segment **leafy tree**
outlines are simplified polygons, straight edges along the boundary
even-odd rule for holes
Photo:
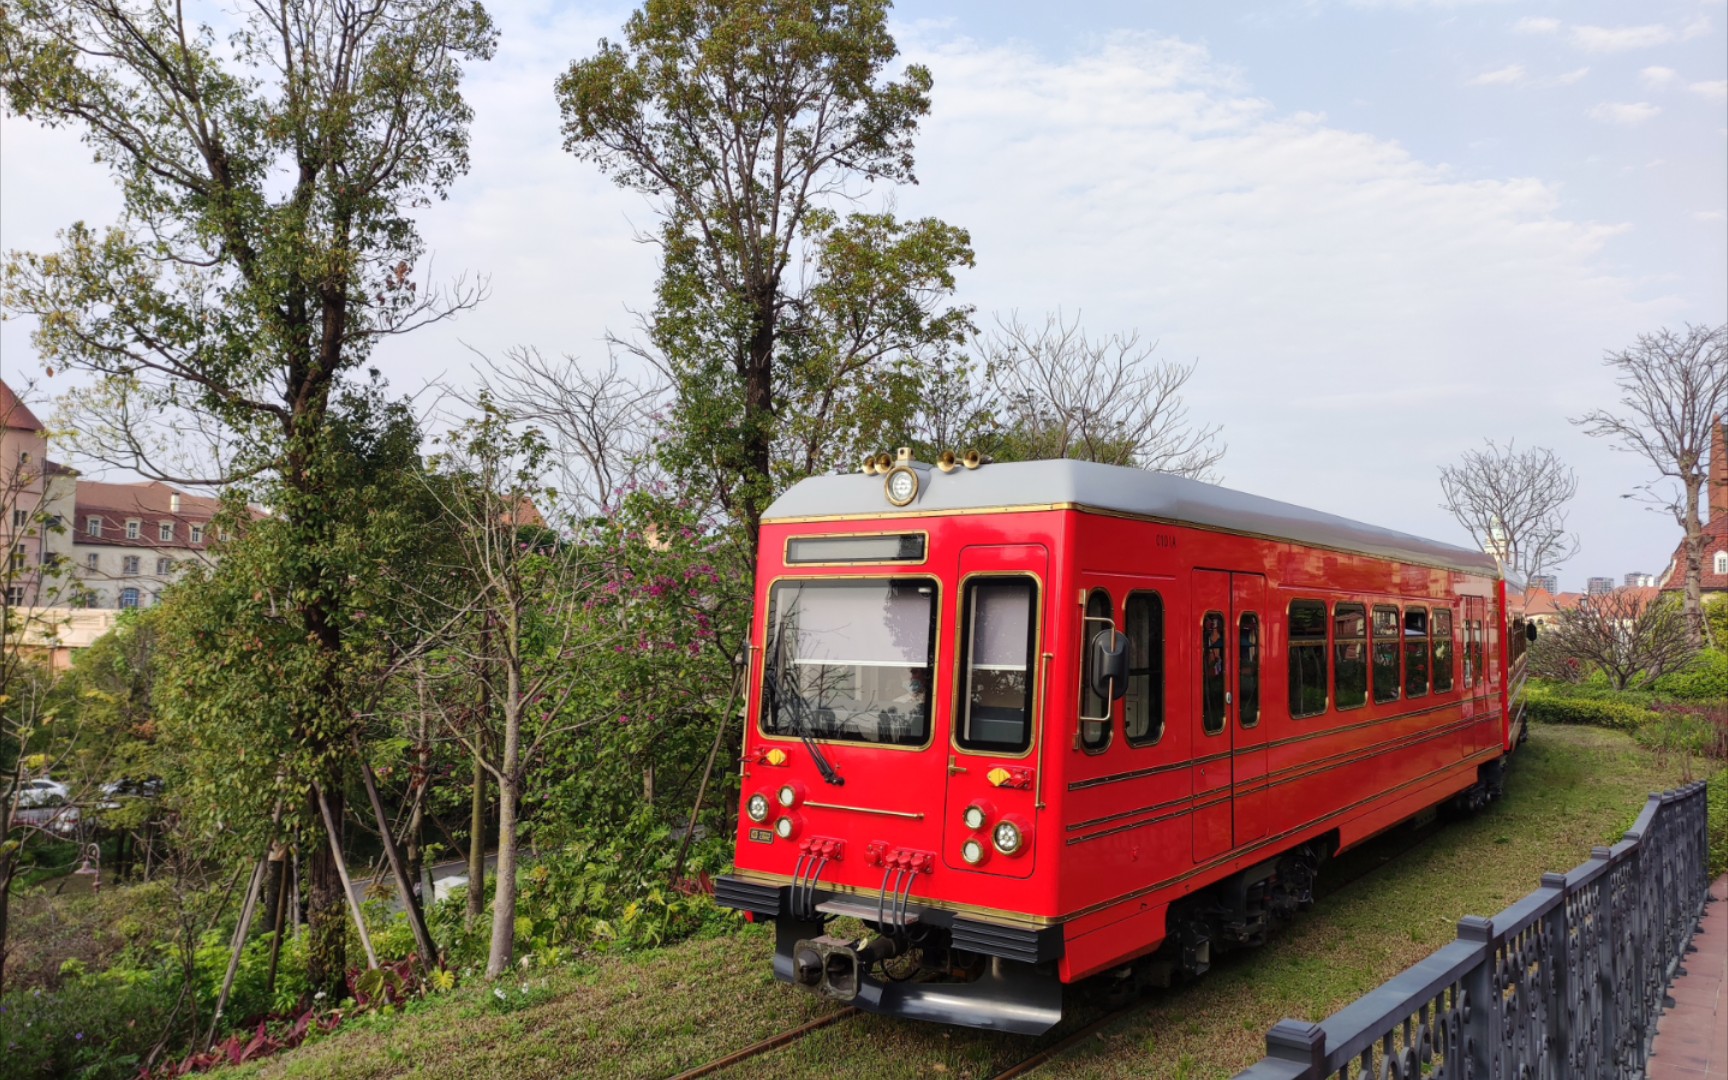
[[[557,83],[567,150],[656,202],[663,269],[641,352],[660,366],[671,386],[670,431],[661,458],[677,478],[713,499],[739,524],[753,555],[762,511],[786,482],[851,461],[856,447],[885,444],[913,414],[929,366],[963,341],[969,311],[947,305],[957,268],[973,262],[968,234],[934,219],[902,222],[889,213],[835,209],[856,202],[875,183],[913,182],[913,135],[929,107],[930,73],[918,64],[889,79],[897,48],[886,27],[887,0],[650,0],[626,22],[622,44],[602,40],[596,56],[574,62]]]
[[[1608,356],[1604,364],[1614,370],[1621,397],[1619,411],[1595,410],[1573,421],[1592,436],[1614,438],[1622,448],[1644,457],[1669,486],[1660,491],[1652,484],[1644,490],[1656,505],[1672,514],[1684,533],[1685,559],[1684,607],[1688,639],[1695,650],[1706,641],[1701,590],[1704,530],[1699,507],[1707,473],[1711,432],[1728,408],[1728,324],[1716,327],[1687,325],[1682,333],[1666,329],[1639,336],[1634,345]]]
[[[379,340],[448,316],[478,299],[474,288],[423,289],[413,271],[424,250],[410,211],[444,195],[467,167],[470,109],[459,93],[463,60],[490,58],[496,37],[486,9],[471,0],[386,0],[363,6],[292,0],[244,5],[222,29],[191,23],[183,6],[107,0],[20,0],[0,10],[0,95],[17,115],[78,130],[120,184],[125,207],[121,225],[105,231],[74,224],[57,253],[9,255],[3,301],[38,320],[34,340],[46,361],[96,376],[95,388],[69,397],[85,454],[166,480],[251,480],[273,511],[250,558],[221,573],[228,584],[211,614],[248,618],[272,631],[262,697],[224,696],[250,725],[269,719],[280,747],[339,804],[350,724],[351,565],[337,514],[344,465],[332,431],[339,390]],[[339,992],[344,968],[343,899],[333,857],[326,851],[310,860],[314,985]],[[244,635],[220,622],[183,628],[191,642],[206,633],[234,660],[249,653]],[[303,819],[316,819],[308,784],[295,797]],[[268,782],[233,794],[243,805],[276,788]]]

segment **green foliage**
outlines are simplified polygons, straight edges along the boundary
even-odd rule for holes
[[[715,905],[707,895],[678,893],[667,885],[677,847],[666,828],[654,823],[651,813],[645,812],[623,830],[597,830],[544,857],[525,873],[519,910],[526,923],[523,952],[554,957],[562,950],[585,948],[600,951],[627,951],[658,946],[738,923],[735,914]],[[688,874],[719,870],[730,862],[730,843],[712,840],[694,846]]]
[[[8,1077],[70,1077],[119,1080],[136,1075],[143,1060],[168,1025],[179,994],[179,982],[166,970],[135,978],[123,973],[72,979],[55,991],[37,989],[8,993],[0,1001],[0,1052]],[[190,1031],[183,1021],[176,1026],[183,1035]]]
[[[1536,723],[1587,724],[1632,732],[1656,718],[1656,714],[1642,704],[1603,694],[1569,693],[1547,684],[1532,682],[1526,688],[1526,715]]]
[[[759,515],[783,484],[851,459],[855,450],[903,432],[918,409],[927,378],[970,330],[969,309],[947,307],[956,268],[973,263],[968,234],[931,218],[904,223],[885,213],[834,211],[868,184],[913,181],[913,135],[929,107],[930,73],[910,64],[896,80],[884,76],[898,49],[887,27],[887,0],[840,4],[825,0],[710,2],[703,0],[656,0],[629,16],[621,43],[602,40],[596,56],[573,63],[555,87],[564,119],[565,147],[624,186],[654,196],[667,208],[660,236],[663,261],[655,308],[646,322],[649,344],[673,382],[670,433],[661,448],[662,463],[702,500],[716,503],[742,526],[753,549]]]
[[[1683,701],[1728,701],[1728,654],[1718,648],[1710,648],[1702,651],[1689,663],[1679,670],[1665,675],[1656,681],[1653,688],[1661,697]],[[1707,609],[1713,619],[1717,609],[1728,609],[1728,604],[1716,604]]]
[[[1712,878],[1728,871],[1728,767],[1724,767],[1709,778],[1707,795],[1708,809],[1709,871]]]

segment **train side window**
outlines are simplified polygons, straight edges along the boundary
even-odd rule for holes
[[[980,578],[967,583],[962,605],[961,650],[961,702],[963,710],[957,742],[964,749],[1014,753],[1026,750],[1031,743],[1034,657],[1036,637],[1037,584],[1026,578]]]
[[[1290,603],[1288,614],[1289,662],[1288,695],[1289,714],[1293,719],[1322,715],[1327,709],[1327,610],[1324,601],[1297,600]]]
[[[1203,621],[1201,658],[1202,664],[1202,728],[1206,735],[1219,734],[1224,728],[1225,705],[1226,665],[1225,622],[1223,615],[1216,611],[1206,612]]]
[[[1129,644],[1128,677],[1124,716],[1125,737],[1131,746],[1144,746],[1159,742],[1165,728],[1164,686],[1164,614],[1161,597],[1155,592],[1134,592],[1125,603],[1124,620]]]
[[[1405,697],[1425,696],[1428,692],[1429,672],[1429,635],[1428,612],[1425,608],[1412,607],[1404,610]]]
[[[1246,612],[1239,617],[1239,639],[1237,716],[1241,728],[1251,728],[1257,725],[1260,711],[1259,702],[1260,632],[1258,615]]]
[[[1432,640],[1432,687],[1436,693],[1450,692],[1453,688],[1453,661],[1452,612],[1446,609],[1435,609],[1432,616],[1431,636]]]
[[[1098,752],[1106,748],[1110,740],[1113,703],[1093,689],[1093,651],[1089,644],[1097,634],[1114,631],[1113,606],[1109,593],[1102,589],[1094,589],[1087,598],[1082,629],[1081,717],[1080,729],[1082,747],[1090,752]],[[1086,718],[1104,718],[1095,721]]]
[[[1340,603],[1335,606],[1333,619],[1334,687],[1335,707],[1341,711],[1366,705],[1368,693],[1368,619],[1366,606],[1358,603]]]
[[[1376,703],[1395,701],[1400,695],[1400,659],[1402,630],[1399,610],[1395,607],[1376,606],[1373,610],[1372,627],[1372,667],[1373,696]]]

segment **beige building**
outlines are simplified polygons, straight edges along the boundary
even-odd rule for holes
[[[164,588],[194,565],[211,559],[218,540],[216,499],[184,492],[161,482],[114,483],[82,480],[75,471],[49,461],[47,439],[39,418],[0,381],[0,549],[5,552],[4,600],[9,610],[65,609],[120,610],[155,604]]]

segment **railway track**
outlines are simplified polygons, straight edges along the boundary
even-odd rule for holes
[[[671,1080],[689,1080],[710,1075],[798,1040],[813,1032],[859,1015],[861,1011],[854,1007],[844,1007],[838,1011],[816,1018],[801,1025],[765,1039],[725,1056],[675,1075]]]
[[[1339,861],[1339,876],[1331,876],[1319,899],[1339,895],[1391,863],[1425,847],[1444,827],[1432,824],[1415,831],[1395,830],[1366,844]],[[1117,1024],[1148,1007],[1149,999],[1144,996],[1090,1021],[1064,1037],[991,1075],[991,1080],[1006,1080],[1027,1075]],[[797,1041],[809,1034],[863,1014],[858,1008],[845,1007],[676,1075],[670,1080],[694,1080],[717,1073]]]

